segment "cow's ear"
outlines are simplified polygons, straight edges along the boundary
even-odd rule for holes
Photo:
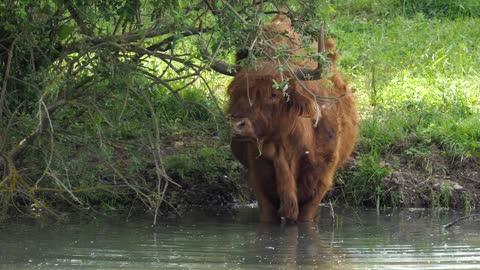
[[[316,113],[315,103],[314,99],[310,94],[305,92],[303,89],[298,89],[298,88],[291,91],[290,96],[290,110],[301,117],[310,118],[311,118],[315,117]]]
[[[333,67],[334,65],[335,67],[338,56],[336,49],[336,45],[334,40],[331,38],[329,38],[326,42],[325,47],[328,52],[329,50],[327,57]]]

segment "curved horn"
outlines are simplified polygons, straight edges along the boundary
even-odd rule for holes
[[[315,69],[303,68],[297,68],[294,73],[295,73],[296,78],[300,80],[319,80],[321,79],[322,67],[320,63],[318,61],[317,66]],[[318,53],[320,54],[324,53],[326,49],[325,50],[324,31],[324,23],[322,23],[320,27],[320,31],[318,41]]]

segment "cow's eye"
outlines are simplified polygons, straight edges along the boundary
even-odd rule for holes
[[[271,95],[272,98],[277,96],[277,95],[274,91]]]

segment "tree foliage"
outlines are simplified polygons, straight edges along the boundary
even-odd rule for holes
[[[162,162],[164,133],[161,107],[158,103],[162,94],[181,99],[183,91],[196,88],[208,89],[213,106],[206,109],[215,115],[221,113],[221,105],[215,96],[215,91],[207,84],[215,77],[210,68],[218,64],[226,64],[216,59],[232,60],[234,51],[250,47],[257,28],[272,15],[282,12],[288,13],[298,27],[308,29],[309,21],[321,15],[320,6],[312,1],[246,1],[204,0],[192,1],[170,0],[60,0],[24,1],[0,0],[0,136],[0,200],[5,213],[13,208],[24,211],[34,208],[55,212],[51,198],[82,208],[88,208],[96,199],[90,191],[97,190],[104,191],[116,201],[121,193],[142,202],[157,216],[167,188],[176,185],[165,172]],[[150,167],[155,174],[149,176],[144,169]],[[86,163],[92,167],[82,168]]]

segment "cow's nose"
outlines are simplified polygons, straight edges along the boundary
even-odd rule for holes
[[[232,125],[232,131],[234,135],[246,137],[253,137],[255,134],[253,126],[251,121],[247,118],[242,118],[244,119],[239,119],[233,122]]]
[[[234,128],[238,131],[239,131],[243,130],[246,125],[246,120],[241,120],[239,121],[234,124]]]

